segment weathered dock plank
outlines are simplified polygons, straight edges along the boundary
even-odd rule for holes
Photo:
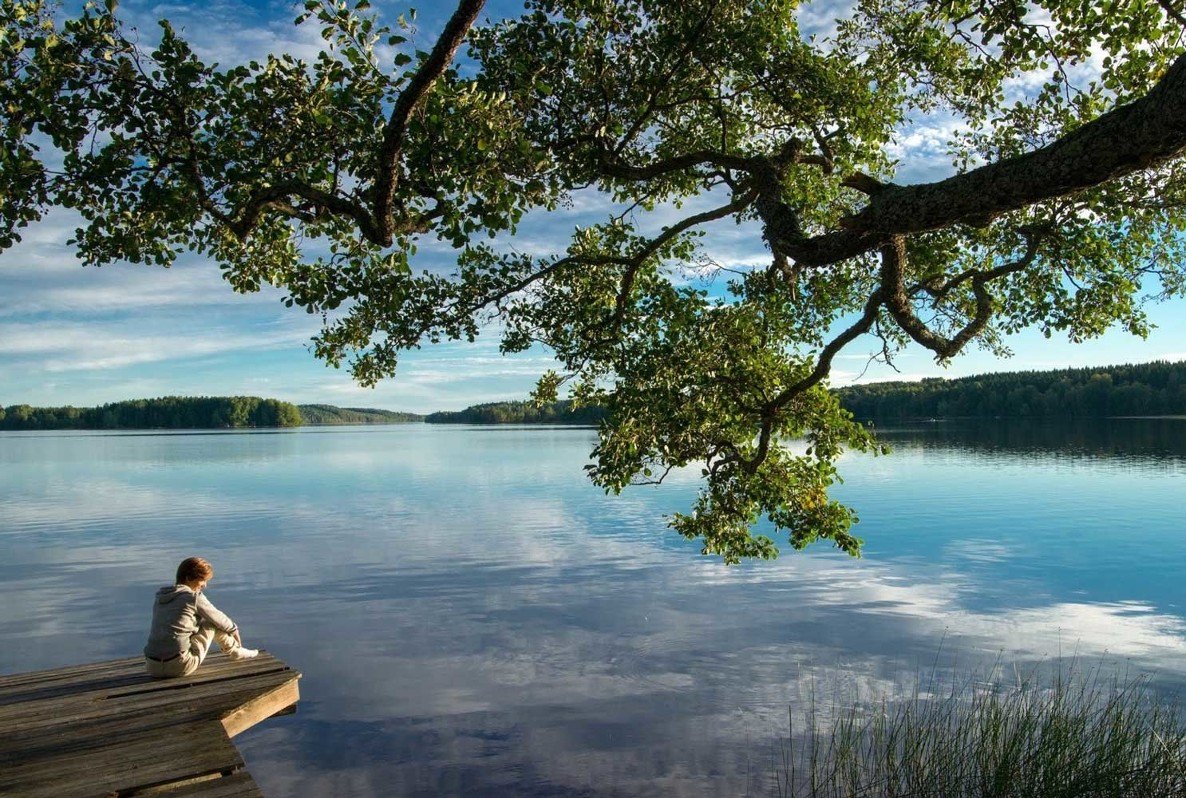
[[[247,772],[241,771],[226,777],[205,780],[155,793],[162,798],[263,798],[263,794]]]
[[[79,699],[96,692],[112,695],[169,689],[188,689],[194,685],[229,678],[238,678],[248,674],[290,670],[286,664],[265,652],[257,658],[240,662],[233,662],[220,655],[212,655],[195,674],[180,680],[152,680],[145,674],[143,659],[119,660],[109,663],[96,663],[94,672],[78,670],[67,676],[50,676],[35,680],[25,680],[8,685],[0,684],[0,712],[7,705],[56,696]]]
[[[98,796],[125,793],[194,778],[237,771],[244,766],[241,756],[216,724],[200,724],[191,728],[175,727],[167,733],[148,737],[136,736],[129,740],[106,738],[97,745],[83,749],[75,747],[59,753],[38,752],[18,764],[5,766],[0,777],[0,793],[38,798],[56,796]]]
[[[165,707],[184,708],[193,703],[224,703],[238,697],[232,693],[268,691],[293,679],[292,671],[286,670],[259,673],[245,672],[235,675],[222,674],[218,679],[200,679],[201,672],[185,679],[170,680],[166,685],[139,682],[134,690],[125,685],[70,694],[55,693],[46,697],[31,695],[21,703],[0,706],[0,732],[12,726],[31,728],[40,723],[55,723],[61,717],[83,718],[95,715],[110,715],[115,710],[133,712],[140,708]]]
[[[72,797],[126,795],[206,796],[216,798],[260,795],[230,738],[261,721],[296,706],[300,674],[264,651],[258,658],[237,663],[215,654],[193,676],[156,681],[147,676],[140,658],[0,677],[0,795]]]

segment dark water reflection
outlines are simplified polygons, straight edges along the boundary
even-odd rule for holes
[[[1152,466],[1180,467],[1186,456],[1186,418],[1120,418],[1116,419],[1079,419],[1060,422],[1018,420],[969,420],[941,421],[878,429],[878,436],[892,444],[897,443],[913,448],[946,449],[958,448],[977,453],[998,453],[1006,456],[1035,455],[1057,460],[1088,458],[1120,459],[1146,462]]]
[[[841,495],[860,510],[868,554],[858,562],[824,549],[727,569],[663,528],[661,514],[686,507],[696,488],[691,477],[610,499],[582,479],[581,466],[593,439],[590,430],[403,427],[264,435],[5,435],[0,441],[0,669],[10,672],[134,654],[142,643],[150,593],[182,556],[201,551],[216,562],[210,596],[243,625],[249,637],[304,671],[301,709],[237,738],[267,795],[714,795],[767,794],[772,744],[786,729],[786,711],[820,688],[866,698],[908,689],[931,667],[959,671],[1073,656],[1147,674],[1171,689],[1186,680],[1186,612],[1183,601],[1186,422],[1118,421],[1062,431],[947,425],[884,432],[897,451],[888,458],[848,458]]]

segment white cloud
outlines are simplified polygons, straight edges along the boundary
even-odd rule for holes
[[[36,357],[40,368],[48,372],[111,369],[136,364],[180,359],[245,350],[296,347],[308,339],[307,331],[290,328],[265,328],[252,331],[207,327],[198,332],[145,333],[121,324],[107,326],[67,322],[48,322],[43,324],[23,323],[0,324],[0,356]]]
[[[311,61],[323,50],[325,44],[319,33],[320,28],[316,23],[298,26],[293,24],[297,11],[297,4],[281,4],[268,10],[278,15],[265,18],[257,6],[232,0],[215,0],[207,3],[195,4],[184,3],[146,4],[132,1],[121,5],[122,17],[140,32],[142,40],[150,46],[159,38],[158,19],[166,18],[193,48],[198,57],[208,63],[215,62],[225,69],[254,60],[263,61],[268,54],[287,53],[297,58]]]
[[[837,33],[836,21],[852,16],[856,4],[851,0],[810,0],[798,8],[797,16],[801,34],[805,37],[814,35],[819,38],[830,37]]]
[[[76,317],[125,311],[144,311],[148,309],[221,305],[239,310],[251,305],[278,310],[283,291],[267,286],[255,294],[237,294],[223,278],[216,264],[199,256],[185,253],[172,268],[119,263],[98,267],[84,267],[66,242],[82,218],[72,212],[55,210],[27,229],[22,242],[0,255],[0,319],[28,318],[40,314],[62,314]]]
[[[73,266],[67,274],[44,271],[35,277],[41,278],[42,285],[21,285],[19,280],[13,280],[13,291],[21,294],[20,301],[0,307],[0,318],[26,317],[35,313],[94,314],[181,306],[190,307],[220,305],[243,307],[246,303],[263,301],[274,307],[278,306],[277,297],[266,294],[247,296],[237,294],[223,281],[214,268],[181,268],[154,270],[147,274],[143,268],[117,265],[103,268],[101,275],[96,270]],[[45,277],[62,277],[47,286]]]

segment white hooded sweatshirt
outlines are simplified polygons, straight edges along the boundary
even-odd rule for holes
[[[153,615],[147,644],[144,649],[144,655],[159,660],[168,660],[190,650],[190,637],[199,630],[200,625],[211,626],[228,634],[233,634],[237,627],[229,617],[217,609],[201,592],[196,592],[184,584],[160,587],[157,592],[153,607]]]

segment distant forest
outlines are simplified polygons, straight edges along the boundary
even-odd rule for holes
[[[0,430],[100,429],[187,429],[265,427],[293,427],[302,425],[302,417],[296,405],[276,400],[256,397],[237,396],[233,397],[170,397],[123,401],[90,408],[67,407],[34,407],[27,405],[15,405],[0,409]]]
[[[198,429],[294,427],[308,425],[394,423],[423,420],[422,416],[376,409],[340,408],[328,405],[297,405],[273,399],[238,396],[234,397],[168,397],[118,402],[90,408],[67,407],[34,407],[27,405],[0,407],[0,430],[117,429]]]
[[[1157,361],[1152,363],[1049,371],[1032,371],[988,374],[954,379],[925,379],[920,382],[887,382],[841,388],[836,391],[842,403],[858,420],[977,417],[1080,418],[1118,416],[1186,415],[1186,362]]]
[[[418,422],[424,421],[424,416],[410,413],[368,408],[344,408],[321,404],[297,406],[306,425],[384,424]]]
[[[1145,364],[1059,370],[999,373],[952,379],[935,378],[914,382],[885,382],[837,389],[842,404],[860,420],[998,417],[1039,418],[1093,418],[1113,416],[1186,415],[1186,362],[1159,361]],[[276,427],[346,424],[383,424],[411,422],[493,424],[557,424],[596,425],[604,418],[604,409],[597,407],[574,408],[568,399],[540,407],[524,400],[473,405],[461,411],[436,412],[427,416],[376,409],[294,404],[274,399],[241,397],[172,397],[118,402],[93,408],[12,406],[0,408],[0,430],[107,429],[190,429]]]
[[[573,408],[571,401],[563,400],[538,407],[533,402],[520,401],[502,402],[473,405],[461,411],[445,411],[429,414],[424,420],[428,423],[463,423],[486,424],[517,423],[568,424],[593,425],[598,424],[604,416],[604,409],[597,407]]]

